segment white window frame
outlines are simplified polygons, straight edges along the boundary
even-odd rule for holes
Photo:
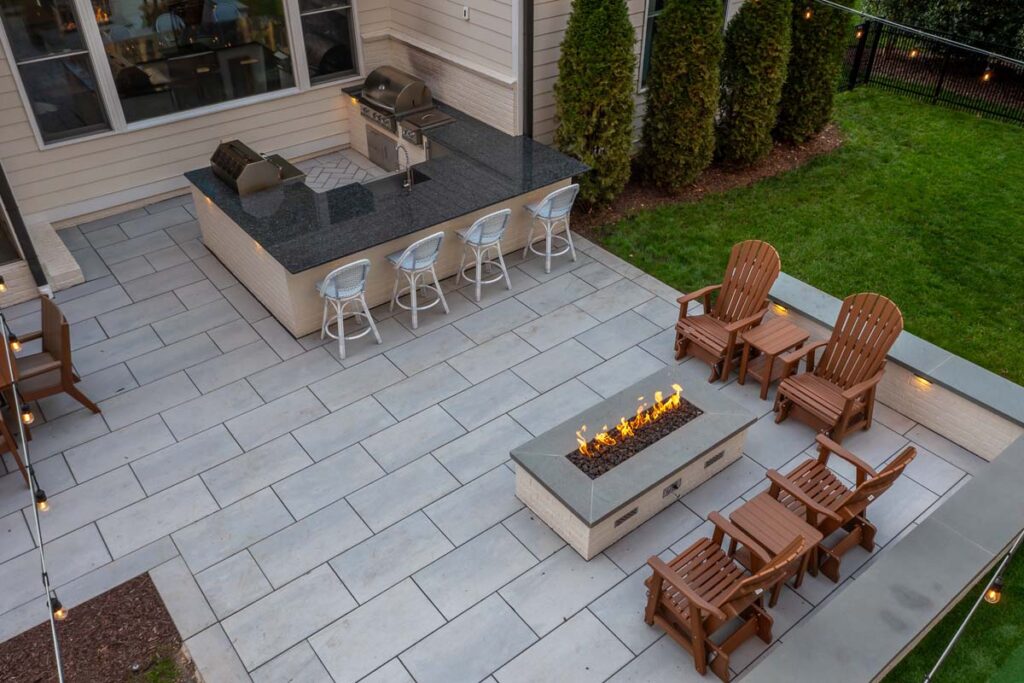
[[[365,77],[363,48],[359,25],[358,0],[349,0],[355,51],[356,73],[350,76],[315,84],[310,82],[305,46],[297,0],[283,0],[285,27],[289,42],[293,75],[296,85],[291,87],[186,110],[130,123],[126,121],[92,7],[91,0],[70,0],[77,15],[85,46],[97,83],[97,91],[111,129],[51,142],[44,141],[5,31],[0,25],[0,44],[11,71],[24,110],[39,150],[44,151],[169,124],[329,87],[343,88],[359,82]]]
[[[657,0],[646,0],[644,9],[643,22],[640,27],[640,49],[639,58],[637,64],[637,93],[642,94],[647,91],[647,87],[644,83],[643,72],[644,59],[645,51],[649,49],[647,37],[648,32],[647,30],[649,22],[659,16],[663,10],[653,13],[652,7]]]

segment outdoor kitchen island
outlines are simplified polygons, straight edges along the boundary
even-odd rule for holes
[[[333,268],[365,257],[372,262],[365,295],[370,307],[389,302],[396,273],[385,257],[436,231],[446,232],[436,270],[441,279],[457,273],[463,246],[454,233],[484,215],[507,207],[513,211],[501,248],[506,253],[524,248],[530,219],[523,207],[570,183],[573,176],[588,170],[583,164],[526,137],[512,137],[445,105],[437,108],[454,119],[446,125],[422,131],[422,143],[403,142],[413,160],[413,186],[404,188],[405,171],[362,184],[354,183],[319,192],[300,182],[284,183],[243,197],[208,167],[185,173],[191,185],[204,244],[296,338],[320,330],[322,303],[314,286]],[[352,122],[353,149],[357,135],[366,135],[362,126]],[[365,121],[365,128],[379,134],[385,130]],[[359,119],[358,108],[349,117]]]

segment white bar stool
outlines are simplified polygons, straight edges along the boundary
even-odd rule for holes
[[[396,277],[389,309],[393,311],[396,304],[402,309],[411,311],[412,325],[413,329],[418,328],[418,311],[428,309],[440,303],[447,314],[450,310],[444,296],[434,267],[439,255],[444,233],[438,232],[413,243],[403,251],[394,252],[385,258],[396,268]],[[419,303],[418,295],[420,290],[430,290],[436,294],[436,298],[425,305]],[[401,275],[405,277],[408,283],[406,287],[399,288]],[[399,299],[408,293],[410,302],[407,306]],[[422,280],[428,273],[433,281],[433,285]]]
[[[551,193],[539,202],[524,207],[531,215],[531,223],[526,245],[523,251],[523,257],[526,257],[528,251],[545,257],[545,272],[550,273],[552,256],[558,256],[569,253],[573,261],[577,261],[570,230],[569,221],[572,207],[579,190],[579,185],[575,183]],[[544,236],[533,239],[535,222],[539,222],[544,230]],[[534,246],[541,241],[545,242],[544,252],[540,251]],[[556,240],[561,249],[552,252],[552,240]],[[557,227],[564,227],[564,234],[554,234]]]
[[[362,259],[332,270],[316,288],[324,300],[322,321],[321,340],[326,336],[338,340],[340,358],[346,358],[345,341],[360,338],[372,332],[378,344],[382,343],[381,338],[365,299],[365,289],[367,277],[371,265],[369,259]],[[359,332],[346,336],[344,330],[345,307],[350,304],[358,304],[357,309],[350,312],[358,323],[363,316],[367,319],[368,326]],[[329,315],[329,307],[334,307],[334,315]],[[336,328],[336,333],[330,330],[332,323]]]
[[[504,279],[508,290],[512,289],[509,275],[503,259],[500,242],[507,228],[511,210],[507,208],[481,217],[468,228],[456,233],[465,244],[456,281],[456,285],[462,279],[475,284],[475,298],[478,303],[481,297],[481,285],[494,283]],[[467,250],[473,254],[475,261],[475,278],[469,276],[466,272],[473,264],[466,265]],[[483,270],[497,268],[498,272],[485,280]],[[486,258],[487,252],[492,249],[496,252],[496,257]]]

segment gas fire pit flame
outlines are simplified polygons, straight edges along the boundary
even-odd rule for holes
[[[622,417],[617,425],[610,430],[606,424],[594,437],[588,439],[586,435],[587,426],[583,425],[575,434],[579,445],[578,450],[581,455],[590,458],[597,456],[604,449],[634,436],[637,429],[657,421],[667,413],[680,408],[682,387],[678,384],[672,384],[674,393],[665,400],[661,391],[655,393],[653,405],[648,406],[643,396],[638,397],[639,404],[633,417],[629,419]]]

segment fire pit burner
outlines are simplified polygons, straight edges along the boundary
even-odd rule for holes
[[[564,456],[589,477],[595,479],[665,437],[703,413],[703,411],[681,397],[682,388],[676,383],[673,387],[675,393],[663,400],[661,391],[656,392],[654,404],[648,408],[643,396],[638,398],[639,405],[633,418],[622,417],[617,425],[610,430],[606,425],[589,441],[585,438],[587,428],[585,424],[575,434],[580,447]]]

